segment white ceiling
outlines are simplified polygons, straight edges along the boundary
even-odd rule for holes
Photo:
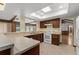
[[[68,13],[67,14],[63,14],[58,16],[46,18],[47,19],[60,18],[72,18],[78,16],[79,16],[79,3],[71,3],[69,4],[68,5]]]
[[[69,13],[56,16],[53,16],[49,17],[51,14],[54,15],[53,12],[58,8],[59,4],[57,3],[7,3],[4,11],[0,11],[0,19],[3,19],[10,20],[13,16],[17,15],[21,15],[19,14],[24,15],[25,15],[27,19],[27,17],[30,18],[28,17],[33,18],[37,21],[41,20],[45,20],[55,18],[59,18],[57,17],[61,18],[66,17],[71,17],[78,16],[79,14],[79,4],[78,3],[74,3],[68,4],[68,12]],[[30,17],[30,14],[35,12],[39,11],[38,14],[39,14],[41,9],[47,7],[48,6],[52,7],[52,12],[46,13],[43,15],[48,17],[44,19],[39,19],[34,17]],[[65,2],[65,4],[66,4],[66,3]],[[64,4],[63,3],[63,5],[64,5]]]
[[[46,4],[38,3],[33,4],[35,3],[7,3],[4,11],[0,11],[0,19],[5,19],[10,20],[13,16],[17,14],[17,15],[21,13],[21,14],[24,13],[27,15],[38,10],[47,6],[51,4],[47,3],[48,4],[44,3]]]

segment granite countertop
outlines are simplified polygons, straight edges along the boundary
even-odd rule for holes
[[[11,54],[12,52],[13,55],[20,54],[21,54],[26,51],[32,48],[40,43],[40,41],[34,40],[30,38],[22,37],[24,36],[18,36],[17,38],[17,35],[14,39],[14,37],[10,37],[6,35],[1,35],[0,33],[0,51],[10,48],[12,48]]]
[[[32,48],[40,43],[40,41],[35,40],[24,37],[17,37],[15,41],[14,40],[14,44],[13,53],[12,54],[16,55],[19,54],[17,55],[21,54],[26,51]]]
[[[29,32],[31,33],[27,32],[15,32],[3,33],[6,35],[13,36],[11,37],[16,36],[26,36],[39,34],[45,33],[45,31],[38,31],[34,32]],[[56,31],[52,32],[52,34],[61,34],[61,32],[57,32]]]
[[[12,32],[4,33],[4,35],[15,36],[25,36],[38,34],[45,33],[42,31],[38,31],[36,32]]]
[[[6,36],[2,35],[0,35],[0,51],[10,48],[12,48],[14,44],[12,44],[14,43],[10,41]]]
[[[42,32],[39,31],[37,32],[30,32],[32,33],[26,32],[16,32],[4,33],[0,34],[0,51],[10,48],[12,48],[12,54],[15,54],[13,55],[17,54],[21,54],[25,51],[26,51],[39,44],[40,42],[41,41],[33,40],[34,39],[23,37],[25,36],[39,34],[44,33],[46,32],[40,31]],[[57,34],[61,34],[59,33],[54,33]]]

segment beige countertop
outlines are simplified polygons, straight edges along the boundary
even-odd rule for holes
[[[26,51],[32,48],[40,43],[40,41],[35,40],[24,37],[17,37],[15,41],[14,42],[14,46],[12,55],[13,53],[14,55],[17,54],[21,54]]]
[[[19,54],[21,54],[26,51],[39,44],[40,42],[41,41],[34,40],[30,38],[22,37],[24,36],[20,36],[16,37],[18,36],[14,37],[10,37],[6,35],[2,34],[2,36],[0,33],[0,39],[1,37],[0,42],[0,51],[10,48],[12,48],[12,52],[10,52],[14,55]]]
[[[10,41],[6,36],[2,35],[0,35],[0,51],[10,48],[12,48],[14,44],[12,44],[14,43]]]
[[[40,42],[36,40],[34,40],[30,38],[27,38],[23,36],[28,36],[29,35],[41,34],[41,33],[45,33],[44,31],[31,32],[30,34],[29,32],[9,32],[9,33],[2,33],[0,34],[0,51],[5,49],[10,48],[13,46],[13,49],[12,49],[12,54],[20,54],[23,53],[24,51],[27,51],[28,49],[30,49],[41,42]],[[60,33],[53,33],[53,34],[60,34]],[[13,45],[14,45],[14,46]]]
[[[13,32],[3,33],[6,35],[13,36],[11,37],[16,36],[26,36],[38,34],[45,33],[45,31],[37,31],[35,32]],[[54,32],[56,31],[52,32],[52,34],[61,34],[61,32]]]
[[[4,33],[4,35],[13,36],[25,36],[38,34],[45,33],[42,31],[38,31],[36,32],[12,32]]]

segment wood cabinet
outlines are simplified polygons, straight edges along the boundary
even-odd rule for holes
[[[54,20],[52,22],[54,28],[59,28],[60,26],[60,20],[58,19]]]
[[[52,34],[52,44],[57,45],[61,44],[60,43],[60,35],[58,34]]]
[[[40,45],[38,45],[25,52],[20,55],[40,55]]]
[[[67,44],[68,46],[68,43],[69,31],[62,31],[62,44]]]
[[[2,51],[0,51],[0,55],[10,55],[11,53],[11,48],[7,49]]]
[[[11,25],[12,23],[11,30],[12,28],[11,32],[16,32],[16,22],[12,22]]]
[[[44,25],[47,24],[46,21],[41,21],[40,24],[40,28],[45,28],[48,27]]]
[[[62,35],[69,35],[69,31],[62,31]]]
[[[40,28],[45,28],[48,27],[44,24],[52,24],[52,27],[57,28],[61,27],[60,26],[60,18],[55,19],[43,21],[40,21]]]
[[[32,38],[36,40],[40,40],[38,41],[43,42],[44,38],[43,40],[43,32],[42,34],[38,34],[26,36],[24,37]]]

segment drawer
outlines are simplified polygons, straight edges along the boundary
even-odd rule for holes
[[[59,35],[54,34],[56,35],[54,35],[53,33],[52,37],[55,38],[59,38],[61,36]]]

